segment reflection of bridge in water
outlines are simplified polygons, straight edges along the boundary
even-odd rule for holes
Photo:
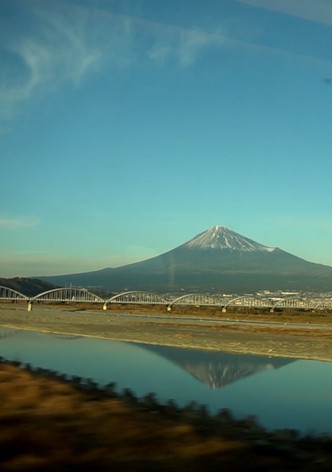
[[[18,330],[13,328],[5,328],[1,327],[0,330],[0,340],[10,338],[15,336],[18,334]]]
[[[0,300],[16,302],[21,301],[27,302],[29,311],[31,311],[33,303],[82,303],[101,304],[105,312],[112,304],[145,305],[163,305],[170,312],[174,306],[216,307],[220,308],[222,312],[226,312],[228,308],[246,308],[253,309],[258,308],[270,310],[272,312],[277,309],[284,309],[291,308],[315,311],[316,310],[332,310],[332,298],[317,296],[310,297],[300,296],[269,297],[264,295],[246,295],[240,296],[201,294],[187,294],[179,296],[162,296],[155,293],[143,291],[128,291],[116,294],[106,300],[84,288],[57,288],[43,292],[34,296],[29,296],[7,287],[0,286]]]

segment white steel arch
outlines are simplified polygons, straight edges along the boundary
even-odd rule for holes
[[[151,292],[139,291],[126,291],[128,292],[123,292],[115,295],[110,298],[104,302],[105,306],[110,303],[131,304],[161,304],[165,305],[169,303],[166,299],[157,294]]]
[[[332,299],[323,299],[325,300],[317,301],[315,307],[314,306],[313,310],[320,309],[325,309],[332,310]]]
[[[25,295],[20,292],[5,286],[0,286],[0,299],[5,300],[29,300],[29,297]]]
[[[169,303],[168,308],[169,310],[174,304],[181,305],[207,306],[224,306],[227,300],[227,298],[223,295],[196,294],[187,294],[178,297],[174,299]]]
[[[278,308],[291,308],[310,309],[314,309],[317,304],[317,303],[311,300],[305,299],[307,298],[295,297],[288,297],[281,300],[279,300],[274,304],[273,309]]]
[[[58,288],[46,291],[39,294],[32,298],[31,297],[31,302],[36,301],[63,302],[75,302],[98,303],[103,303],[104,299],[90,292],[86,289],[82,288],[75,288],[72,287],[68,288]]]
[[[273,300],[267,297],[263,297],[252,295],[244,295],[240,296],[228,300],[224,307],[224,311],[230,306],[235,307],[239,307],[260,308],[273,308]]]

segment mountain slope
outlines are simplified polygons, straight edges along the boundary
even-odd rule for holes
[[[24,294],[28,296],[34,296],[43,292],[49,290],[56,288],[56,286],[46,281],[35,278],[15,277],[10,279],[6,278],[0,278],[0,285],[10,288]]]
[[[126,290],[150,290],[162,292],[183,290],[190,291],[233,292],[250,292],[263,289],[272,290],[283,289],[322,290],[331,290],[332,284],[332,268],[319,264],[311,263],[277,248],[272,248],[256,242],[222,226],[213,226],[177,248],[147,260],[116,268],[65,276],[47,277],[42,278],[56,284],[70,284],[86,286],[96,286],[115,291]]]
[[[265,252],[272,252],[276,248],[271,248],[263,245],[241,235],[223,226],[213,226],[206,231],[201,233],[186,243],[181,246],[181,248],[196,249],[237,250],[241,251],[258,252],[260,251]]]

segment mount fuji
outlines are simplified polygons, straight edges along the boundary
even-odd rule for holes
[[[119,291],[126,290],[143,290],[161,292],[176,292],[181,290],[190,291],[247,293],[262,290],[289,290],[328,291],[332,290],[332,267],[310,262],[277,248],[263,245],[222,226],[214,226],[199,234],[187,242],[161,255],[139,262],[116,268],[107,268],[96,271],[77,274],[43,277],[38,278],[55,284],[65,286],[70,284],[87,287],[97,287],[103,290]]]

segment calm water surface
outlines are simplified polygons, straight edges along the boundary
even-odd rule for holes
[[[153,391],[161,402],[173,399],[182,406],[193,400],[207,405],[212,414],[223,408],[230,408],[236,416],[242,417],[253,413],[266,428],[295,428],[304,433],[332,433],[332,363],[324,362],[240,355],[165,347],[77,337],[68,337],[6,329],[0,329],[0,355],[11,360],[17,360],[37,366],[94,379],[100,384],[105,384],[111,381],[116,382],[118,391],[129,387],[138,397]]]

